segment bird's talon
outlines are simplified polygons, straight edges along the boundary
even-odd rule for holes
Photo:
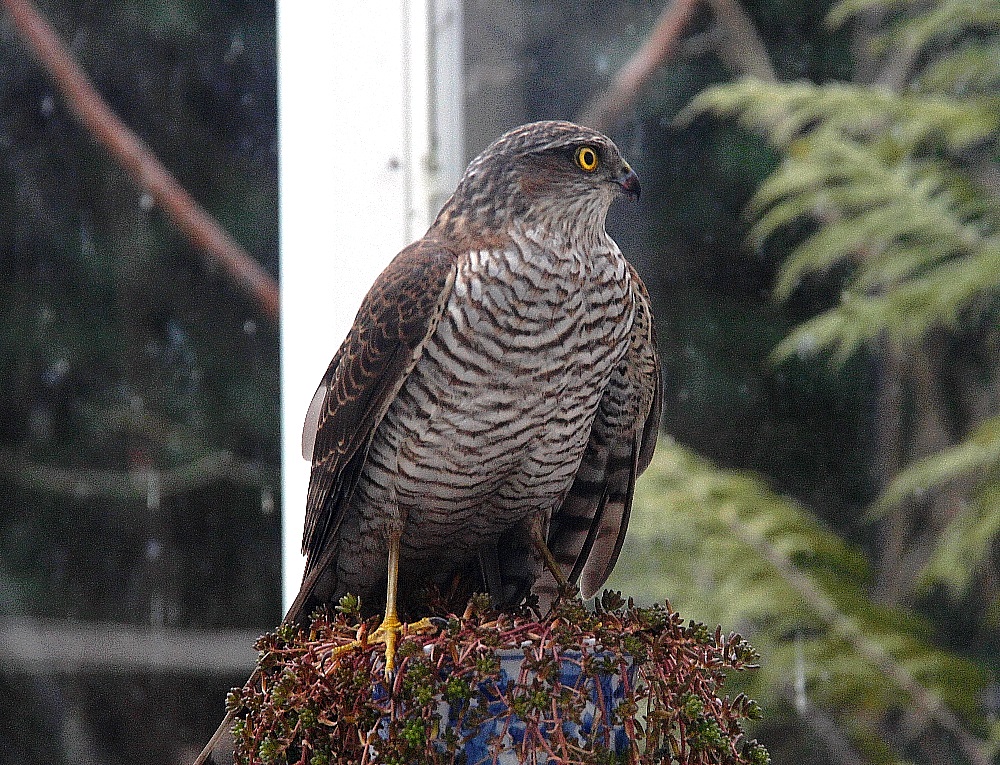
[[[394,614],[386,614],[381,624],[369,637],[369,643],[385,643],[385,679],[387,684],[391,683],[395,670],[395,664],[396,648],[399,636],[404,631],[404,626]]]
[[[425,617],[417,621],[403,625],[405,634],[426,634],[440,628],[431,617]]]
[[[423,618],[416,622],[403,624],[395,617],[390,616],[383,619],[382,623],[368,638],[367,643],[385,643],[385,680],[390,685],[395,675],[395,662],[399,638],[403,635],[418,634],[425,634],[439,628],[431,618]]]
[[[363,639],[357,639],[345,644],[330,649],[327,659],[329,660],[333,660],[342,655],[359,648],[363,647],[364,643]]]

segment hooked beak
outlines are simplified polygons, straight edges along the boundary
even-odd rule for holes
[[[639,200],[641,193],[641,186],[638,177],[628,164],[625,164],[621,175],[614,180],[621,188],[625,194],[633,200]]]

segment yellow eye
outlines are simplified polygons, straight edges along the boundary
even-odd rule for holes
[[[599,162],[597,153],[595,149],[589,146],[580,146],[575,153],[575,160],[578,166],[584,171],[589,173],[593,172],[597,169]]]

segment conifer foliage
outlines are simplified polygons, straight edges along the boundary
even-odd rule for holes
[[[764,656],[753,687],[774,721],[784,706],[834,762],[992,762],[1000,742],[988,701],[995,682],[988,657],[995,644],[1000,483],[1000,361],[997,326],[1000,279],[1000,3],[990,2],[848,0],[834,5],[826,18],[827,30],[852,39],[854,78],[821,82],[744,79],[706,89],[682,113],[681,122],[712,115],[763,136],[778,153],[779,163],[759,185],[746,212],[751,224],[749,246],[759,253],[780,251],[773,296],[784,304],[822,283],[838,298],[802,321],[775,346],[771,360],[779,369],[823,360],[835,370],[860,363],[870,368],[873,385],[871,465],[878,498],[859,518],[819,522],[806,503],[778,495],[753,476],[719,470],[672,441],[663,443],[638,498],[632,538],[615,586],[645,582],[648,598],[667,592],[686,614],[748,631]]]

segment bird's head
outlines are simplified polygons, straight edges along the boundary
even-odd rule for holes
[[[442,217],[473,231],[507,230],[515,220],[522,225],[558,226],[579,231],[598,231],[603,234],[605,217],[612,202],[622,194],[636,200],[640,194],[639,180],[614,143],[598,131],[569,122],[542,121],[515,128],[499,138],[470,163],[455,193],[442,211]]]

